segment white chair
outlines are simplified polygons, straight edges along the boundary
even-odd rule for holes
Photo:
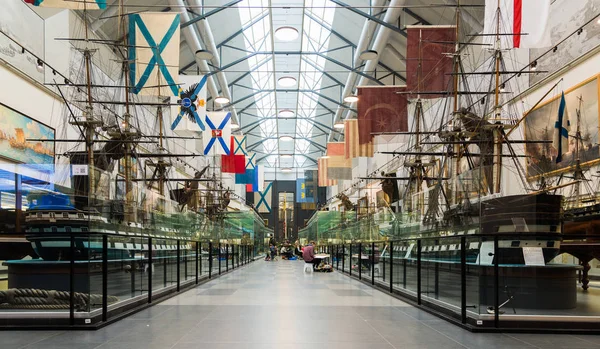
[[[313,273],[313,264],[311,263],[305,263],[303,272],[306,273],[306,272],[311,273]]]

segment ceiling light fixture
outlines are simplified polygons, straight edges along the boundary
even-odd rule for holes
[[[354,103],[358,101],[360,99],[355,95],[349,95],[343,98],[344,102],[349,103]]]
[[[280,158],[284,159],[288,159],[292,158],[292,154],[280,154]]]
[[[278,85],[282,87],[291,87],[295,86],[297,82],[296,78],[289,76],[285,76],[278,79]]]
[[[339,121],[337,122],[332,126],[336,129],[342,129],[344,128],[344,124],[343,121]]]
[[[214,56],[213,52],[208,50],[197,50],[195,53],[196,58],[202,60],[211,60]]]
[[[240,125],[236,122],[232,122],[231,124],[231,128],[232,130],[236,130],[240,128]]]
[[[290,168],[283,168],[282,167],[281,172],[288,173],[292,172],[292,169]]]
[[[293,111],[289,109],[284,109],[279,111],[279,116],[283,118],[289,118],[294,116],[294,111]]]
[[[292,136],[284,135],[286,136],[281,136],[279,139],[282,141],[292,141],[294,138]]]
[[[366,50],[362,52],[361,52],[359,56],[360,59],[364,61],[369,60],[373,60],[377,58],[378,56],[378,52],[374,50]]]
[[[298,38],[299,34],[298,30],[296,28],[288,26],[283,26],[275,30],[275,36],[278,40],[283,41],[292,41]]]
[[[230,102],[229,98],[222,96],[217,96],[214,101],[219,104],[226,104]]]

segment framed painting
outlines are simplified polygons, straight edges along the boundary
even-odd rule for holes
[[[131,174],[134,179],[138,177],[138,165],[137,158],[130,157],[131,165]],[[119,158],[119,168],[118,173],[122,175],[125,175],[125,158],[121,158],[120,160]]]
[[[3,104],[0,104],[0,157],[18,163],[33,165],[40,165],[42,171],[46,165],[51,167],[54,165],[55,145],[55,129],[29,117]]]
[[[600,113],[599,105],[600,81],[600,75],[597,75],[565,91],[566,108],[570,125],[568,141],[569,145],[567,151],[563,153],[561,161],[557,162],[558,150],[551,144],[559,130],[555,127],[558,117],[558,110],[561,98],[560,94],[541,104],[530,112],[525,121],[525,140],[547,141],[545,143],[526,143],[525,148],[527,180],[532,181],[536,180],[543,176],[555,176],[573,169],[578,157],[583,167],[588,167],[600,162],[600,149],[598,145],[598,132]],[[581,138],[575,137],[578,128],[581,133]]]

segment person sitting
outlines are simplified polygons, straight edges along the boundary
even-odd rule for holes
[[[302,248],[298,240],[296,240],[294,246],[295,244],[295,250],[294,252],[298,257],[302,257]]]
[[[306,264],[307,263],[312,263],[313,265],[313,270],[316,270],[320,263],[321,263],[321,259],[315,257],[314,249],[314,245],[315,245],[314,241],[311,241],[308,245],[304,247],[303,254],[303,258]]]

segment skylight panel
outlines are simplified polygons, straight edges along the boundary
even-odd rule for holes
[[[266,62],[262,55],[250,56],[247,61],[249,65],[251,85],[255,93],[254,98],[256,109],[256,115],[260,118],[264,118],[269,117],[275,114],[276,106],[275,92],[260,92],[267,90],[273,91],[275,87],[273,74],[274,70],[272,57],[267,58]],[[265,16],[262,19],[245,29],[243,35],[245,39],[244,42],[249,55],[255,52],[268,51],[272,51],[271,24],[269,16]],[[240,3],[238,7],[238,11],[242,25],[244,26],[263,15],[269,11],[269,0],[247,0]],[[259,129],[262,137],[276,137],[277,131],[275,120],[265,120],[259,124]],[[263,143],[263,149],[265,153],[271,153],[277,150],[278,144],[276,139],[266,139]]]

